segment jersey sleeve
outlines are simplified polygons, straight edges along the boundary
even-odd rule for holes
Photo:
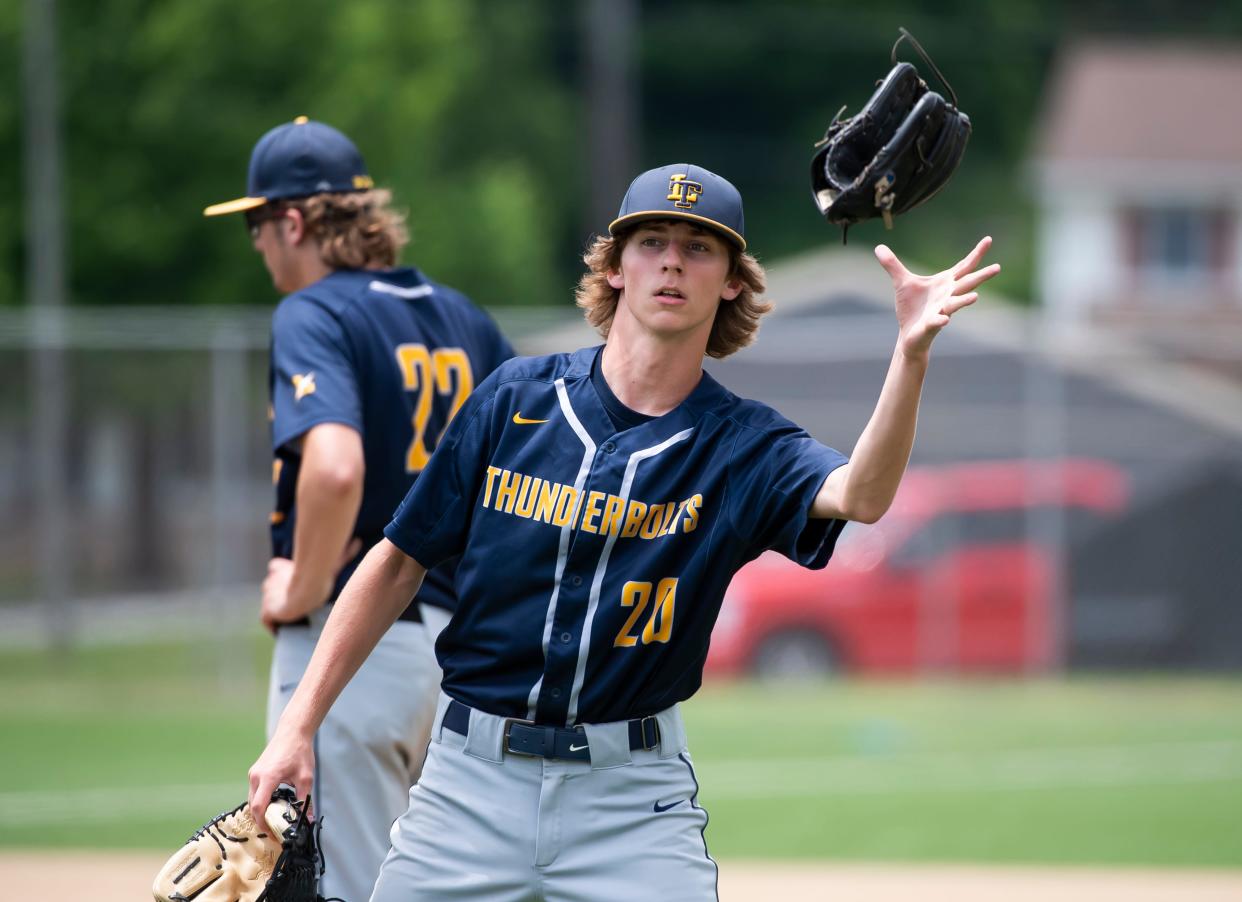
[[[344,424],[362,433],[362,413],[357,380],[349,355],[343,328],[335,316],[310,298],[294,295],[279,306],[273,319],[272,364],[273,450],[278,450],[317,425],[330,422]]]
[[[428,569],[463,552],[470,527],[476,498],[491,455],[491,419],[495,390],[495,378],[490,378],[482,383],[451,422],[426,467],[398,507],[383,535],[407,555]]]
[[[848,460],[841,453],[817,441],[801,429],[791,426],[773,435],[758,465],[749,467],[749,472],[731,474],[732,511],[740,533],[750,539],[749,556],[754,557],[767,550],[774,550],[803,566],[818,570],[827,564],[846,521],[838,519],[814,519],[809,517],[810,509],[828,475]]]

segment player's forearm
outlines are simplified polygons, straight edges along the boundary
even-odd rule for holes
[[[338,696],[386,631],[395,621],[419,589],[426,570],[422,566],[384,538],[367,554],[347,583],[333,607],[304,676],[281,718],[279,730],[305,738],[312,736]]]
[[[894,355],[876,406],[851,455],[839,501],[842,511],[848,518],[862,522],[875,522],[890,508],[907,466],[915,437],[919,404],[928,362],[927,354],[906,357],[899,348]]]
[[[329,597],[341,563],[342,554],[351,539],[362,497],[363,475],[361,468],[319,469],[313,461],[305,461],[299,476],[297,494],[297,522],[294,539],[293,568],[282,619],[297,619],[322,606]]]

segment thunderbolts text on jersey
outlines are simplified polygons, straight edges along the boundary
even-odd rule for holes
[[[572,486],[489,465],[481,506],[516,516],[541,522],[560,528],[566,526],[601,535],[648,539],[695,531],[704,497],[697,493],[685,500],[656,503],[646,503],[599,491],[584,493]]]

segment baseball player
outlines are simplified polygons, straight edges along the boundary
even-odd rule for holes
[[[379,541],[393,511],[426,466],[446,426],[472,391],[512,350],[488,316],[457,292],[428,279],[415,268],[393,268],[407,237],[401,217],[390,208],[390,192],[375,188],[356,146],[339,130],[304,117],[272,129],[257,142],[250,160],[247,197],[206,208],[206,216],[241,212],[277,289],[287,294],[273,315],[269,380],[277,505],[271,517],[272,555],[262,593],[261,620],[275,635],[268,708],[269,733],[302,677],[332,604],[363,554]],[[321,892],[351,900],[368,898],[389,845],[388,828],[407,807],[408,791],[421,769],[441,677],[431,645],[455,603],[451,560],[408,594],[367,662],[315,735],[317,763],[313,809],[332,828],[322,836],[327,869]]]
[[[849,461],[761,403],[736,397],[702,370],[703,355],[722,357],[751,342],[762,313],[763,270],[746,249],[741,197],[729,182],[695,165],[673,165],[645,172],[633,182],[608,233],[589,249],[577,299],[607,343],[573,353],[508,361],[482,383],[451,425],[427,469],[343,592],[300,688],[250,775],[252,801],[263,800],[281,780],[305,789],[313,779],[313,731],[428,568],[459,554],[459,605],[436,647],[444,675],[426,767],[391,842],[372,900],[703,900],[716,898],[717,873],[702,833],[707,824],[678,706],[698,689],[710,636],[728,581],[745,562],[772,548],[809,567],[825,566],[846,520],[873,522],[889,508],[911,451],[921,388],[934,337],[1000,267],[977,268],[991,243],[986,238],[954,268],[928,277],[911,274],[885,246],[875,249],[895,288],[899,338],[878,404]]]

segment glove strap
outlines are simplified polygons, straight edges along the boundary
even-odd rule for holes
[[[934,62],[910,32],[905,27],[899,27],[900,36],[893,46],[890,57],[893,66],[897,66],[897,49],[903,40],[908,40],[917,52],[927,64],[947,90],[952,100],[952,107],[959,108],[958,100],[953,89]]]

